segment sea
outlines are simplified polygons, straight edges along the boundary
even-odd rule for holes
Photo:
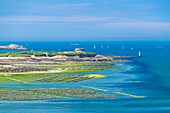
[[[83,48],[87,51],[94,52],[97,54],[107,55],[114,56],[112,55],[131,56],[138,56],[139,52],[142,54],[138,57],[126,58],[131,62],[123,62],[115,63],[113,68],[93,73],[102,74],[106,76],[106,78],[100,79],[93,79],[85,81],[73,83],[30,83],[29,85],[25,85],[18,83],[0,83],[0,88],[14,88],[18,89],[31,88],[47,88],[70,87],[75,87],[80,88],[83,86],[88,86],[100,88],[108,90],[106,93],[116,96],[116,98],[107,99],[91,99],[69,98],[46,100],[20,101],[0,101],[0,113],[65,113],[170,113],[170,41],[54,41],[40,42],[0,42],[0,45],[17,44],[29,48],[29,51],[74,51],[75,48]],[[134,98],[129,96],[119,95],[114,92],[121,92],[134,95],[142,96],[145,98]],[[12,50],[0,50],[0,53],[11,52],[17,52]]]

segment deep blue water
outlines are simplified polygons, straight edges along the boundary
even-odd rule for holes
[[[138,99],[117,95],[118,98],[114,99],[75,99],[71,98],[55,100],[29,101],[0,101],[0,112],[14,113],[15,112],[31,113],[34,112],[49,113],[53,112],[66,113],[80,113],[84,112],[103,113],[113,113],[111,112],[120,113],[124,113],[126,112],[131,113],[135,112],[140,113],[144,112],[159,113],[170,113],[170,41],[111,41],[107,42],[0,42],[0,45],[5,45],[13,43],[19,44],[24,46],[30,48],[30,50],[38,51],[43,49],[43,51],[73,51],[75,47],[80,47],[85,48],[86,51],[93,51],[98,54],[117,55],[131,55],[136,56],[140,50],[142,52],[142,56],[137,58],[132,58],[131,62],[125,63],[117,63],[118,69],[110,69],[100,72],[108,77],[104,79],[94,79],[87,81],[76,83],[33,83],[29,85],[24,86],[21,84],[16,83],[0,84],[0,87],[25,88],[36,87],[80,87],[84,85],[97,87],[109,90],[108,93],[112,94],[117,91],[138,95],[144,96],[146,97],[142,99]],[[0,54],[1,53],[10,51],[0,50]],[[97,47],[94,50],[94,44]],[[122,46],[125,48],[122,51]],[[130,49],[133,48],[133,50]]]

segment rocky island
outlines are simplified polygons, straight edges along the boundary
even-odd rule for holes
[[[14,50],[26,50],[28,49],[22,46],[23,45],[10,44],[11,45],[1,46],[0,45],[0,49]]]

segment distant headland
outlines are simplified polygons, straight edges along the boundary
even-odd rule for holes
[[[23,45],[9,44],[11,45],[1,46],[0,45],[0,49],[4,49],[13,50],[26,50],[28,49],[22,46]]]

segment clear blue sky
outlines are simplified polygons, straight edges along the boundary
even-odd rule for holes
[[[170,0],[0,0],[0,41],[33,41],[40,40],[44,41],[49,40],[88,40],[166,40],[170,40]]]

